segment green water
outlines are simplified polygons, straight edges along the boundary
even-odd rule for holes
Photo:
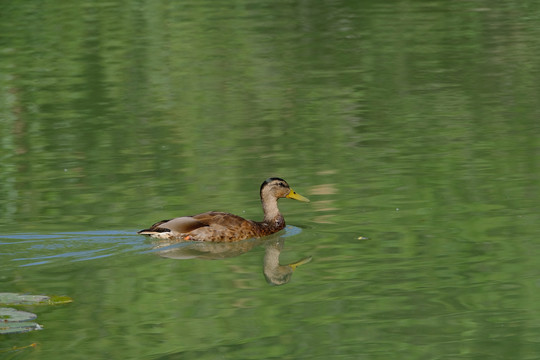
[[[67,295],[75,300],[69,305],[30,308],[44,330],[0,336],[0,359],[536,359],[540,353],[540,214],[540,27],[540,7],[535,1],[403,1],[399,2],[341,1],[278,1],[142,1],[46,2],[0,1],[0,292]],[[289,227],[268,239],[247,241],[232,248],[212,250],[179,246],[162,250],[134,232],[159,220],[211,210],[229,211],[255,220],[263,217],[257,192],[262,181],[271,175],[285,178],[297,192],[312,199],[309,204],[282,199],[279,205]],[[278,287],[266,279],[268,253],[278,254],[281,265],[312,256]]]

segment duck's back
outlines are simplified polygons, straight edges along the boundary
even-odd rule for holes
[[[192,231],[188,234],[188,240],[224,242],[231,242],[261,236],[261,227],[259,223],[252,221],[230,213],[212,211],[192,216],[192,218],[206,225],[198,228]]]
[[[233,214],[222,212],[212,211],[191,216],[181,217],[168,220],[164,220],[154,224],[148,229],[139,231],[139,234],[149,235],[154,238],[165,239],[223,242],[230,242],[264,236],[279,230],[269,228],[267,224],[248,220]]]

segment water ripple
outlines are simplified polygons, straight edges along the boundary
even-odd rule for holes
[[[36,266],[61,261],[87,261],[116,255],[128,252],[137,252],[148,249],[149,245],[144,242],[144,238],[134,235],[134,231],[89,231],[87,232],[66,232],[54,234],[26,234],[4,235],[0,236],[0,268]]]
[[[65,232],[53,234],[35,234],[29,233],[0,236],[0,269],[12,267],[23,267],[36,266],[64,261],[75,262],[94,260],[131,252],[138,253],[144,253],[151,251],[152,245],[141,236],[135,235],[135,231],[98,231],[76,232]],[[303,229],[292,226],[287,226],[281,237],[287,237],[299,234]]]

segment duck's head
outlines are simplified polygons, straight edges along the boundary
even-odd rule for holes
[[[298,200],[304,202],[309,202],[310,200],[303,196],[297,193],[292,189],[290,187],[286,181],[280,178],[274,177],[265,180],[262,184],[260,190],[261,199],[265,199],[269,197],[280,198],[286,198]]]

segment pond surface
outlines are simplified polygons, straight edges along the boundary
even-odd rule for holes
[[[0,21],[0,292],[71,296],[72,304],[20,308],[35,313],[42,330],[0,336],[0,359],[537,359],[540,352],[540,106],[540,6],[535,2],[436,1],[368,2],[336,1],[299,2],[291,1],[74,2],[52,1],[45,3],[4,1]],[[185,243],[161,246],[135,233],[159,220],[213,210],[226,211],[257,220],[263,218],[258,196],[260,184],[270,176],[284,177],[297,192],[312,199],[310,204],[282,199],[279,206],[288,224],[285,230],[268,238],[247,240],[231,246]],[[285,265],[311,259],[293,272]]]

